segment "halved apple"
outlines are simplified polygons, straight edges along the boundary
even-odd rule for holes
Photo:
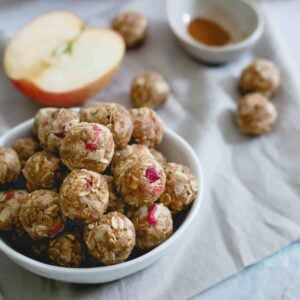
[[[72,13],[64,11],[56,11],[41,16],[28,23],[11,41],[4,52],[4,67],[7,75],[17,87],[29,97],[45,105],[58,106],[68,106],[80,104],[106,86],[117,71],[124,55],[125,45],[122,37],[113,30],[87,27],[80,18]]]

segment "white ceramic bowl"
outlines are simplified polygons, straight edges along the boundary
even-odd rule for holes
[[[162,142],[160,150],[166,155],[168,160],[188,165],[193,171],[199,182],[200,190],[184,221],[174,234],[165,242],[151,251],[139,257],[117,265],[88,268],[67,268],[49,265],[30,258],[16,251],[0,239],[0,250],[8,256],[12,260],[19,265],[32,272],[45,277],[62,281],[76,283],[101,283],[116,280],[134,273],[143,269],[157,261],[164,254],[180,240],[183,234],[188,234],[188,228],[198,212],[202,200],[203,190],[203,176],[201,166],[192,148],[179,136],[171,130],[166,128],[164,138]],[[0,138],[0,146],[10,146],[16,139],[30,135],[33,123],[32,119],[19,125]]]
[[[245,51],[249,50],[258,41],[262,34],[264,25],[264,20],[260,8],[255,5],[254,1],[242,0],[167,0],[167,13],[169,25],[179,42],[186,51],[196,58],[202,61],[215,64],[225,63],[235,59],[242,55]],[[203,17],[214,21],[223,27],[231,36],[231,42],[223,46],[208,46],[195,40],[188,32],[187,27],[190,21],[197,17]]]

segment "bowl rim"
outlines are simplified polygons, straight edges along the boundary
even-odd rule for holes
[[[257,17],[257,22],[255,30],[247,37],[239,42],[233,44],[229,44],[222,46],[210,46],[192,39],[188,39],[186,35],[182,34],[177,30],[177,26],[174,26],[171,20],[172,16],[172,6],[176,5],[176,1],[172,0],[167,0],[166,3],[167,18],[169,26],[173,32],[180,40],[189,45],[198,49],[212,52],[217,53],[224,53],[243,49],[248,47],[254,43],[255,41],[259,39],[263,32],[265,26],[265,22],[262,10],[259,5],[249,0],[238,0],[242,2],[247,5],[249,9],[253,11]]]
[[[192,157],[192,161],[196,164],[197,176],[197,180],[200,188],[187,216],[183,222],[170,238],[169,238],[160,245],[146,253],[138,257],[128,261],[123,262],[119,264],[105,266],[77,268],[70,268],[52,265],[36,260],[18,252],[7,244],[0,237],[0,250],[9,257],[16,259],[17,262],[22,261],[28,266],[42,270],[51,272],[52,274],[69,275],[100,274],[109,271],[119,271],[135,265],[139,265],[144,261],[149,260],[153,257],[161,253],[174,243],[178,238],[191,224],[198,212],[203,199],[204,187],[204,179],[202,166],[192,147],[179,135],[167,127],[165,127],[165,134],[173,139],[177,139]],[[21,130],[30,126],[33,124],[33,119],[29,119],[13,128],[0,137],[0,146],[3,146],[5,139],[9,136],[17,133]]]

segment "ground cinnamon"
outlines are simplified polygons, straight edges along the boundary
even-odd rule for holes
[[[230,36],[228,32],[215,22],[205,18],[195,18],[190,22],[188,26],[188,30],[192,37],[198,41],[204,44],[211,46],[220,46],[224,45],[230,41]]]

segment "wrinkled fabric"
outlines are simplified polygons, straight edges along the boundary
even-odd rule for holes
[[[247,266],[260,260],[300,237],[300,179],[299,175],[300,129],[299,115],[300,111],[299,91],[294,70],[286,51],[280,44],[268,24],[264,35],[259,44],[253,51],[237,61],[220,67],[206,66],[196,62],[179,48],[167,24],[163,0],[148,0],[128,4],[133,8],[144,12],[150,19],[151,28],[148,40],[140,49],[128,51],[120,72],[107,89],[91,100],[102,99],[118,102],[129,107],[129,87],[134,75],[147,70],[153,70],[162,73],[171,86],[172,95],[166,105],[158,111],[165,123],[188,141],[195,150],[204,169],[205,191],[202,206],[196,219],[178,244],[172,249],[161,260],[145,270],[113,283],[86,286],[58,282],[39,277],[14,264],[0,253],[0,298],[9,299],[187,299]],[[255,138],[243,136],[238,132],[234,119],[238,99],[237,82],[242,69],[250,62],[253,57],[261,57],[273,60],[278,64],[282,75],[282,87],[272,100],[279,111],[279,119],[271,134]],[[1,26],[2,50],[8,38],[26,20],[47,10],[55,8],[73,9],[94,25],[108,25],[118,1],[81,1],[28,1],[10,6],[6,1],[2,12],[8,23]],[[1,72],[0,88],[1,92],[0,132],[3,133],[19,123],[33,116],[39,107],[13,88]],[[12,18],[19,15],[22,19],[12,22]]]

